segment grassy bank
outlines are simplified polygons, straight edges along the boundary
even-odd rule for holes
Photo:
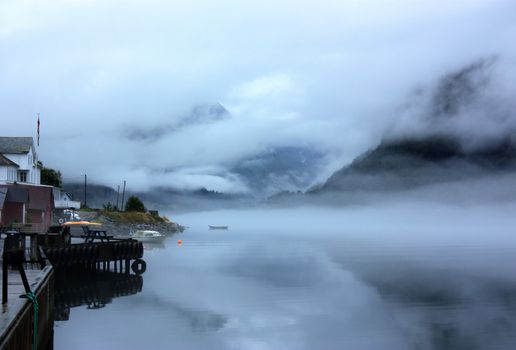
[[[139,212],[120,212],[105,210],[100,210],[81,210],[78,213],[83,220],[100,223],[107,230],[112,234],[116,236],[123,236],[127,235],[132,231],[142,229],[153,230],[164,233],[170,234],[182,232],[184,227],[171,221],[166,216],[153,215],[149,213]]]
[[[163,216],[152,215],[148,213],[140,212],[125,212],[105,211],[101,211],[99,214],[105,217],[109,220],[122,224],[166,224],[171,223],[169,219]]]

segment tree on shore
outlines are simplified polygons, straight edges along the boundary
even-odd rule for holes
[[[108,201],[108,202],[102,205],[103,206],[103,210],[106,211],[116,211],[118,210],[116,205],[113,205],[112,203]]]
[[[42,167],[41,170],[41,184],[46,185],[48,185],[56,187],[61,187],[62,185],[62,181],[61,172],[57,170],[50,168]]]
[[[132,196],[128,198],[128,199],[125,206],[125,211],[129,212],[133,211],[134,212],[147,212],[143,203],[139,198],[135,196]]]

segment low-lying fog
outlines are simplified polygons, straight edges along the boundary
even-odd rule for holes
[[[516,342],[516,207],[509,177],[467,183],[439,185],[407,192],[373,197],[359,204],[338,207],[306,206],[280,209],[230,210],[178,214],[173,212],[166,213],[173,220],[189,227],[183,234],[170,237],[163,246],[148,247],[144,255],[148,268],[143,277],[143,291],[130,297],[118,298],[101,310],[73,309],[69,322],[58,323],[56,330],[56,349],[118,348],[141,349],[150,346],[155,349],[321,349],[386,350],[513,349]],[[230,230],[209,230],[207,225],[228,225]]]
[[[503,196],[503,189],[493,190],[489,200],[481,201],[481,194],[487,195],[485,186],[471,187],[470,194],[460,191],[455,193],[444,184],[451,199],[439,201],[434,190],[420,190],[377,203],[336,208],[322,207],[301,207],[293,209],[226,210],[176,215],[170,218],[190,227],[182,236],[183,248],[175,250],[167,267],[181,271],[175,275],[173,296],[160,295],[192,309],[206,308],[225,319],[204,345],[212,348],[259,349],[513,349],[516,342],[516,220],[516,200],[492,201],[493,197]],[[228,232],[208,230],[208,225],[229,225]]]

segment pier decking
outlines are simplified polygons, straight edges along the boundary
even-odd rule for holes
[[[26,294],[19,272],[16,270],[9,270],[8,275],[8,302],[0,307],[2,307],[0,318],[0,349],[13,350],[18,350],[33,349],[33,341],[36,338],[36,345],[34,349],[45,350],[52,347],[53,339],[54,305],[54,272],[52,266],[49,265],[42,269],[27,267],[25,271],[31,290],[36,296],[38,302],[37,323],[37,337],[34,337],[35,326],[34,323],[34,313],[33,304],[26,298],[19,297]]]

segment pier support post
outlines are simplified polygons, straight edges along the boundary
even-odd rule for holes
[[[37,234],[31,234],[30,237],[30,258],[31,262],[37,261],[38,259],[38,239]]]
[[[5,258],[5,254],[2,263],[2,304],[6,304],[8,300],[7,301],[8,289],[8,263]]]

